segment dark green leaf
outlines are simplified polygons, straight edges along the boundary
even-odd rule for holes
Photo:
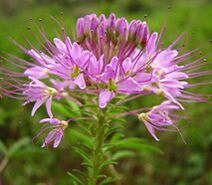
[[[108,177],[102,181],[99,185],[105,185],[110,183],[115,182],[115,179],[111,177]]]
[[[100,170],[101,169],[107,166],[112,165],[118,165],[116,164],[118,163],[113,160],[108,160],[104,161],[100,166]]]
[[[58,102],[55,102],[55,100],[52,104],[52,109],[59,114],[63,115],[64,116],[71,118],[73,117],[77,117],[79,116],[75,114],[77,113],[75,112],[70,108],[66,106],[65,105]]]
[[[129,157],[132,157],[136,154],[134,152],[126,150],[121,150],[119,151],[114,154],[113,154],[112,158],[114,159],[112,160],[118,160]]]
[[[22,148],[27,146],[28,144],[29,146],[30,140],[28,137],[23,137],[25,138],[22,138],[17,141],[10,147],[8,151],[8,154],[11,158],[14,154],[15,156],[15,153],[22,149]]]
[[[0,140],[0,152],[4,154],[5,156],[7,152],[7,149],[3,142]]]
[[[72,142],[73,140],[75,141],[79,141],[85,144],[87,144],[85,145],[91,148],[93,146],[93,142],[92,138],[88,137],[86,134],[82,133],[79,129],[73,128],[74,129],[69,129],[69,134],[71,138]]]
[[[77,183],[75,184],[85,185],[83,183],[77,176],[70,172],[67,172],[70,177]]]
[[[90,160],[88,154],[84,151],[81,149],[77,147],[73,147],[73,148],[75,151],[76,152],[89,164],[90,164]]]
[[[144,139],[138,138],[126,138],[128,139],[124,139],[119,141],[115,143],[118,148],[127,149],[134,149],[140,151],[149,152],[153,152],[164,153],[159,149],[150,145],[143,140]]]
[[[66,100],[68,101],[67,102],[70,107],[72,113],[76,115],[76,117],[80,117],[81,115],[80,107],[75,103],[71,101]]]

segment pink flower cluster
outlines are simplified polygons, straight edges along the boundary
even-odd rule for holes
[[[188,79],[206,75],[211,75],[211,71],[198,71],[202,65],[202,57],[190,63],[182,65],[195,51],[190,51],[186,53],[179,53],[174,47],[180,39],[175,40],[169,47],[164,49],[160,47],[160,37],[157,32],[150,33],[146,22],[142,22],[139,20],[134,20],[129,23],[125,18],[117,18],[113,13],[107,18],[103,15],[97,17],[94,13],[78,19],[76,29],[76,39],[72,43],[70,38],[64,33],[64,39],[54,38],[52,43],[44,36],[46,44],[41,43],[44,49],[43,52],[34,48],[26,49],[20,46],[25,53],[34,59],[34,63],[15,57],[13,57],[13,64],[24,69],[23,73],[13,72],[1,67],[2,74],[9,75],[7,82],[7,87],[1,86],[2,93],[7,96],[25,100],[24,105],[33,102],[35,103],[32,112],[32,117],[39,107],[45,103],[48,114],[50,119],[54,119],[51,109],[52,100],[58,99],[69,98],[73,101],[78,102],[73,93],[89,93],[96,94],[98,98],[98,106],[102,109],[106,107],[112,100],[116,96],[120,94],[128,96],[154,94],[162,96],[166,99],[161,105],[154,107],[147,113],[141,113],[138,118],[143,121],[149,131],[157,141],[155,129],[163,130],[163,127],[173,125],[173,121],[169,115],[170,111],[178,109],[184,109],[181,102],[197,101],[202,102],[206,102],[207,100],[204,95],[199,95],[185,91],[185,89],[194,86],[188,83]],[[57,132],[59,139],[63,134],[63,129],[51,131]],[[14,80],[15,77],[28,78],[27,83],[20,80]],[[49,141],[45,141],[43,146],[48,145]],[[196,85],[208,84],[203,82]],[[53,136],[48,139],[52,141]],[[58,142],[53,146],[58,146]]]

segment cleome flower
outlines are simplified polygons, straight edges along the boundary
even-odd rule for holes
[[[48,133],[48,134],[45,139],[42,145],[42,147],[47,147],[53,143],[53,147],[56,148],[60,143],[64,135],[64,131],[68,126],[68,121],[61,121],[55,118],[45,118],[40,121],[41,124],[48,124],[51,126],[47,126],[44,130],[43,128],[41,131],[42,132],[49,128],[53,129]]]
[[[198,58],[191,62],[188,61],[195,53],[198,49],[190,51],[184,53],[175,49],[177,43],[181,40],[182,36],[178,38],[166,48],[162,48],[160,42],[161,35],[156,32],[150,33],[148,24],[139,20],[135,20],[128,22],[124,17],[118,18],[112,13],[107,17],[103,14],[99,16],[93,14],[82,17],[77,20],[75,39],[71,40],[64,30],[64,39],[54,38],[52,43],[42,31],[41,34],[45,43],[40,42],[43,49],[42,51],[33,47],[31,43],[28,49],[16,43],[21,50],[34,61],[29,61],[10,55],[10,59],[2,58],[6,61],[16,67],[15,72],[5,67],[0,67],[0,73],[3,79],[0,83],[0,88],[1,94],[9,97],[24,101],[23,105],[33,102],[32,116],[44,103],[50,119],[53,119],[53,114],[51,110],[52,101],[66,98],[81,105],[80,99],[78,93],[90,94],[94,95],[94,103],[102,109],[106,108],[113,98],[121,94],[124,98],[134,99],[138,97],[150,94],[154,94],[165,97],[165,101],[157,107],[152,108],[150,112],[140,114],[139,119],[143,121],[148,129],[156,140],[155,129],[161,130],[163,126],[174,125],[169,112],[178,109],[184,109],[182,102],[209,102],[208,97],[212,95],[190,93],[186,90],[197,85],[208,85],[212,82],[199,82],[195,84],[190,84],[190,79],[196,78],[212,74],[211,70],[204,71],[200,68],[206,64],[202,61],[204,57]],[[53,139],[60,133],[59,130],[52,130],[51,135]]]
[[[167,127],[170,126],[174,126],[175,130],[176,128],[174,122],[175,114],[172,112],[180,109],[179,106],[178,106],[174,104],[170,101],[164,101],[164,102],[157,106],[155,106],[149,111],[145,113],[141,113],[138,115],[138,119],[144,123],[146,127],[149,132],[154,138],[155,140],[159,141],[155,133],[155,130],[165,131],[170,129],[165,128]]]
[[[52,119],[53,115],[51,109],[52,100],[53,96],[56,96],[58,92],[57,91],[57,90],[51,87],[49,87],[40,81],[38,80],[34,80],[30,83],[25,85],[26,87],[26,88],[23,92],[23,96],[24,94],[27,98],[27,102],[26,100],[23,105],[25,105],[31,102],[35,102],[34,106],[33,107],[31,115],[34,116],[35,113],[42,104],[46,102],[46,109],[48,113],[48,114]]]

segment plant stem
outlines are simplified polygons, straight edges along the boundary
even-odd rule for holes
[[[94,140],[94,144],[91,156],[92,167],[89,168],[89,181],[88,185],[97,185],[98,183],[98,175],[100,175],[101,169],[101,165],[104,159],[104,156],[103,147],[105,139],[107,127],[106,110],[104,109],[99,109],[98,115],[98,119],[94,126],[94,130],[93,134]]]
[[[9,161],[8,157],[6,157],[1,161],[0,166],[0,174],[3,172],[7,165]]]
[[[108,166],[109,172],[113,178],[114,177],[116,179],[116,183],[115,181],[116,185],[121,185],[121,178],[117,171],[116,170],[113,164],[112,164]]]

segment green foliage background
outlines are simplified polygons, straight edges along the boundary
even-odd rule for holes
[[[166,46],[179,35],[183,32],[187,33],[187,41],[185,45],[186,50],[198,47],[203,45],[202,54],[210,52],[212,47],[207,43],[211,39],[212,27],[212,2],[209,0],[137,0],[110,0],[106,1],[90,0],[8,0],[0,0],[0,53],[4,55],[3,51],[17,55],[21,57],[26,57],[8,40],[9,36],[14,38],[21,43],[24,43],[24,35],[27,35],[33,43],[38,45],[30,31],[37,31],[33,22],[35,22],[39,25],[43,25],[49,38],[53,38],[58,33],[58,25],[50,18],[51,14],[59,20],[64,20],[67,29],[70,34],[74,35],[75,25],[76,19],[80,16],[90,13],[104,13],[108,15],[111,12],[115,12],[119,16],[125,16],[129,20],[136,19],[147,20],[149,24],[151,31],[160,31],[165,18],[167,27],[163,41]],[[119,165],[115,167],[123,174],[123,185],[208,185],[212,184],[212,129],[211,125],[212,119],[212,105],[190,103],[186,105],[186,113],[187,119],[179,123],[179,127],[187,143],[188,144],[184,144],[178,133],[159,133],[160,142],[156,142],[149,135],[143,125],[136,118],[128,117],[125,132],[125,136],[134,136],[144,138],[150,145],[158,148],[163,152],[156,152],[143,148],[130,158],[121,160]],[[36,140],[34,144],[31,141],[34,135],[39,132],[40,126],[38,124],[39,119],[47,116],[44,109],[40,110],[34,118],[30,117],[30,106],[22,107],[20,102],[3,98],[0,101],[0,157],[1,165],[5,162],[6,166],[0,175],[0,185],[63,185],[72,184],[67,172],[74,168],[79,169],[83,168],[80,164],[81,160],[71,147],[76,141],[77,134],[69,128],[61,145],[58,149],[40,149],[42,137]],[[138,107],[154,105],[159,100],[150,96],[128,104],[131,110]],[[194,88],[191,90],[201,93],[212,93],[212,86]],[[68,114],[65,110],[60,109],[61,113]],[[206,59],[210,62],[211,56]],[[211,63],[208,68],[212,69]],[[28,20],[32,17],[34,21]],[[210,76],[207,80],[211,80]]]

